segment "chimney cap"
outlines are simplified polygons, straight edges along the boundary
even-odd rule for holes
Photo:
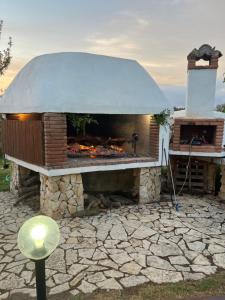
[[[215,59],[217,59],[221,57],[222,55],[222,53],[218,50],[215,49],[215,47],[213,47],[208,44],[203,44],[203,45],[199,47],[199,49],[194,48],[188,55],[187,58],[189,60],[193,60],[197,61],[201,59],[206,60],[204,61],[209,61],[214,58]]]

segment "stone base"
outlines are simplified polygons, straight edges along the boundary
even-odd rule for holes
[[[41,184],[41,188],[40,207],[42,213],[55,219],[58,219],[64,217],[68,217],[73,216],[76,212],[84,209],[83,185],[82,180],[81,174],[75,174],[71,175],[66,175],[62,176],[48,177],[44,175],[40,175]]]
[[[135,186],[139,189],[139,203],[144,204],[149,203],[156,202],[160,200],[160,196],[161,184],[160,178],[161,174],[161,168],[159,167],[155,167],[151,168],[141,168],[137,173]]]

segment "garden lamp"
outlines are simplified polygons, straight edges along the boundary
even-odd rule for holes
[[[56,248],[59,243],[60,237],[60,233],[58,225],[52,218],[43,215],[39,215],[31,218],[26,221],[21,227],[18,234],[18,246],[22,254],[26,257],[30,259],[35,262],[36,282],[37,300],[46,300],[46,293],[45,270],[45,259],[47,259]]]

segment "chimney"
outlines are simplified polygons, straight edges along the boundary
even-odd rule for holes
[[[188,63],[187,78],[187,83],[186,112],[186,116],[191,117],[209,117],[213,116],[213,112],[215,109],[215,97],[216,81],[218,64],[218,60],[222,55],[222,53],[214,48],[207,44],[203,44],[199,49],[193,49],[187,57]],[[208,65],[197,65],[196,62],[200,60],[208,61]]]

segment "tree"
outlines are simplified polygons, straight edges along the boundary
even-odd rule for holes
[[[11,55],[12,39],[13,38],[9,37],[8,46],[6,49],[0,50],[0,76],[4,75],[5,70],[6,70],[9,65],[11,61]],[[3,26],[3,22],[4,21],[0,20],[0,40],[1,38],[2,30]]]
[[[218,106],[217,104],[216,110],[221,112],[225,113],[225,104],[219,104]]]
[[[73,127],[76,131],[77,135],[81,134],[79,135],[85,136],[86,134],[86,126],[89,124],[93,123],[98,125],[98,122],[93,117],[88,114],[80,114],[68,113],[67,116],[69,120],[69,121]]]

